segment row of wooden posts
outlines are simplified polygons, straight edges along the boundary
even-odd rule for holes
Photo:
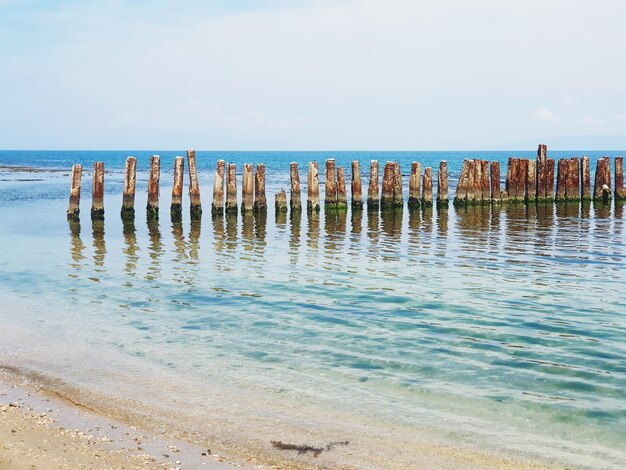
[[[539,145],[536,160],[515,158],[509,158],[504,191],[501,190],[499,162],[476,159],[465,159],[456,189],[454,205],[477,204],[521,203],[596,199],[606,201],[611,198],[611,170],[609,157],[602,157],[597,163],[593,195],[591,189],[589,156],[559,159],[557,168],[556,189],[554,175],[555,161],[547,157],[546,145]],[[373,159],[370,163],[370,179],[367,194],[367,210],[373,210],[404,207],[402,177],[399,162],[385,163],[382,179],[382,191],[379,185],[379,162]],[[218,159],[214,179],[212,214],[238,212],[236,165]],[[265,165],[259,162],[254,173],[252,163],[245,163],[243,171],[241,211],[263,212],[267,210],[265,187]],[[326,161],[325,196],[324,203],[326,210],[345,210],[348,204],[344,167],[337,167],[334,158]],[[431,167],[426,167],[422,175],[420,162],[412,162],[409,180],[408,207],[413,208],[433,205],[433,176]],[[128,157],[125,170],[125,180],[121,213],[123,218],[134,217],[136,169],[136,157]],[[148,219],[158,218],[159,206],[160,156],[152,155],[150,163],[147,210]],[[187,150],[191,219],[200,218],[202,213],[195,150]],[[95,162],[93,172],[91,217],[95,219],[104,218],[104,162]],[[174,160],[174,177],[170,213],[176,220],[182,216],[184,158],[179,156]],[[320,211],[318,162],[309,162],[308,167],[307,211]],[[79,215],[82,164],[74,164],[67,217],[75,220]],[[290,207],[293,212],[302,210],[300,177],[297,162],[290,163]],[[359,161],[352,161],[351,204],[353,211],[364,207]],[[441,161],[438,168],[436,204],[442,208],[448,205],[448,169],[446,161]],[[615,198],[626,199],[623,172],[623,157],[615,157]],[[275,195],[276,212],[286,212],[288,208],[286,192],[282,190]]]

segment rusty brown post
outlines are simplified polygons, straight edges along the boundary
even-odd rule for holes
[[[582,156],[581,161],[581,172],[580,176],[581,184],[581,199],[585,201],[591,200],[591,194],[590,171],[590,160],[588,156]]]
[[[545,201],[549,202],[554,200],[555,192],[555,160],[547,157],[546,162],[546,196]]]
[[[122,219],[129,219],[134,217],[135,213],[134,207],[136,179],[136,158],[132,156],[127,158],[125,165],[125,181],[123,193],[123,198],[121,212]]]
[[[335,209],[337,205],[337,188],[336,165],[334,159],[326,159],[325,188],[325,209]]]
[[[594,200],[603,201],[607,201],[611,196],[611,185],[610,162],[610,158],[605,156],[598,160],[595,174],[594,193]]]
[[[537,175],[536,166],[536,161],[529,159],[527,162],[526,185],[526,201],[534,203],[537,199],[537,190],[536,173]]]
[[[79,220],[80,206],[81,179],[82,177],[82,164],[74,164],[72,168],[72,176],[68,209],[67,212],[67,219],[75,221]]]
[[[476,165],[477,160],[468,160],[467,187],[466,200],[468,204],[475,204],[476,200],[476,193],[475,189],[476,185],[476,176],[477,172]]]
[[[171,219],[178,222],[182,217],[182,198],[183,188],[184,166],[184,159],[180,156],[176,156],[174,162],[174,177],[172,191],[172,195],[170,211]]]
[[[160,171],[160,157],[157,155],[152,155],[150,161],[150,171],[148,183],[148,199],[146,208],[147,218],[150,220],[158,219],[159,215],[159,193]]]
[[[104,219],[104,207],[103,203],[104,187],[104,162],[95,162],[94,167],[92,183],[92,199],[91,218],[94,220],[99,220]]]
[[[291,188],[290,199],[290,203],[291,211],[302,211],[301,196],[301,188],[297,162],[292,162],[290,165],[290,183]]]
[[[225,209],[226,213],[237,213],[237,194],[236,171],[236,164],[232,163],[228,163],[227,167],[226,178],[227,176],[226,185],[226,205]]]
[[[347,210],[347,190],[346,185],[345,174],[343,166],[339,166],[341,167],[337,167],[337,200],[336,205],[337,209],[342,210]]]
[[[580,196],[581,192],[580,187],[580,161],[577,157],[573,157],[568,160],[567,165],[566,188],[566,199],[572,201],[576,201],[580,200]]]
[[[432,167],[426,167],[424,172],[423,179],[423,192],[421,202],[422,206],[427,207],[431,207],[433,203],[432,186],[433,188],[432,171]]]
[[[309,162],[308,171],[307,199],[307,212],[319,212],[320,208],[319,193],[319,171],[318,162]]]
[[[420,206],[421,194],[421,163],[413,161],[411,165],[411,171],[409,179],[409,187],[408,208],[411,209],[417,208]]]
[[[197,219],[201,218],[202,212],[198,177],[196,167],[196,159],[195,150],[191,149],[187,151],[187,157],[189,172],[190,184],[189,188],[190,204],[190,211],[191,219]]]
[[[449,202],[448,189],[448,172],[447,161],[441,161],[439,165],[438,175],[437,194],[437,205],[440,206],[447,207]]]
[[[397,161],[393,168],[393,203],[394,207],[401,208],[403,207],[403,192],[402,177],[400,165]]]
[[[488,205],[490,202],[490,190],[489,167],[489,161],[485,160],[480,160],[481,168],[481,177],[482,199],[482,203]]]
[[[622,200],[626,199],[626,189],[624,186],[623,158],[622,156],[615,156],[615,163],[615,199],[618,200]]]
[[[244,213],[253,211],[254,191],[253,164],[249,163],[244,163],[244,167],[242,177],[242,199],[241,212]]]
[[[388,209],[393,207],[394,203],[393,199],[394,181],[394,166],[393,162],[388,161],[385,165],[383,174],[382,183],[381,200],[380,205],[381,209]]]
[[[464,158],[462,169],[458,181],[455,192],[455,197],[453,203],[456,206],[463,205],[467,203],[467,188],[469,180],[469,172],[470,160]]]
[[[537,187],[536,192],[536,197],[537,201],[544,202],[548,199],[547,188],[548,187],[547,182],[547,146],[544,144],[539,144],[537,154],[536,163],[537,179],[536,183]]]
[[[254,176],[254,191],[255,193],[254,198],[253,211],[256,213],[263,213],[267,212],[267,205],[265,189],[265,165],[266,164],[262,163],[257,164],[256,172]]]
[[[212,204],[212,215],[220,215],[224,213],[224,196],[225,174],[225,161],[220,159],[216,164],[216,169],[214,177],[213,197]]]
[[[351,178],[351,206],[353,211],[358,210],[362,210],[363,206],[362,188],[360,170],[360,164],[358,160],[352,161],[351,168],[352,173]]]
[[[275,195],[275,208],[276,214],[281,213],[287,212],[288,209],[287,202],[286,192],[282,189]]]
[[[566,197],[566,190],[567,166],[568,160],[564,158],[558,159],[557,170],[557,181],[555,201],[560,202],[565,201]]]
[[[528,167],[529,159],[519,159],[518,176],[518,190],[517,192],[519,201],[524,202],[526,201],[526,193],[528,174]]]
[[[376,160],[372,160],[370,163],[370,178],[369,182],[368,191],[367,205],[368,211],[375,211],[379,209],[379,162]]]
[[[500,164],[496,161],[492,161],[490,165],[491,193],[491,199],[493,203],[500,203],[501,201],[500,171]]]

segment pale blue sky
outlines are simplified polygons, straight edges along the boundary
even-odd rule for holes
[[[419,0],[185,1],[81,1],[0,0],[0,149],[173,149],[178,148],[262,150],[417,150],[533,148],[540,140],[553,148],[626,149],[626,24],[626,2],[616,0],[434,1]]]

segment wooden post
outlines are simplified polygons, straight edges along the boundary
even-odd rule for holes
[[[481,170],[481,179],[482,199],[482,203],[488,205],[490,202],[490,190],[489,167],[489,161],[485,160],[480,160]]]
[[[277,214],[287,212],[288,208],[287,207],[287,202],[286,193],[285,191],[281,189],[275,196],[275,210]]]
[[[610,168],[610,161],[609,157],[603,157],[598,160],[595,174],[594,195],[594,199],[600,201],[605,201],[610,198],[611,179]]]
[[[148,200],[146,208],[147,217],[149,220],[158,219],[159,213],[159,193],[160,171],[160,157],[157,155],[152,155],[150,162],[150,173],[148,183]]]
[[[439,165],[438,175],[437,194],[437,205],[440,206],[447,207],[449,202],[448,193],[448,174],[447,161],[441,161]]]
[[[351,178],[351,204],[352,210],[362,210],[363,206],[362,189],[360,170],[360,164],[358,160],[352,161],[351,168],[352,173]]]
[[[226,198],[226,213],[237,213],[237,195],[236,172],[236,165],[233,163],[229,163],[227,167],[227,176],[226,189],[227,193]]]
[[[582,156],[581,163],[581,177],[580,175],[581,183],[581,199],[585,201],[591,200],[591,194],[590,171],[590,160],[588,156]]]
[[[501,201],[500,171],[500,164],[496,161],[492,161],[490,165],[491,187],[491,199],[493,203],[500,203]]]
[[[198,179],[196,167],[196,159],[195,150],[191,149],[187,151],[187,155],[190,183],[189,189],[190,203],[190,211],[191,219],[197,219],[201,218],[202,212]]]
[[[376,160],[372,160],[370,163],[370,177],[368,189],[367,207],[369,211],[379,210],[379,162]]]
[[[241,212],[244,213],[253,211],[254,191],[253,164],[249,163],[244,163],[244,167],[242,177],[242,199]]]
[[[174,162],[174,177],[172,191],[172,195],[170,213],[172,220],[179,221],[182,217],[182,197],[183,187],[184,165],[184,159],[180,156],[176,156]]]
[[[80,194],[81,188],[82,168],[82,164],[74,164],[72,168],[72,176],[68,209],[67,212],[67,216],[68,220],[79,221],[80,205]]]
[[[432,188],[433,186],[432,173],[432,167],[426,167],[424,172],[423,179],[423,193],[421,202],[423,207],[428,207],[432,206],[433,202]]]
[[[333,159],[326,159],[325,200],[325,209],[335,209],[337,205],[337,182],[335,160]]]
[[[254,189],[255,193],[254,200],[253,209],[255,213],[267,213],[267,206],[265,190],[265,165],[264,163],[257,164],[256,172],[254,178],[255,182],[254,184],[255,188]]]
[[[291,191],[290,206],[292,211],[302,211],[301,196],[301,192],[300,181],[297,162],[292,162],[290,165],[290,175]]]
[[[537,201],[544,202],[548,199],[547,186],[547,159],[546,161],[547,153],[547,146],[544,144],[539,144],[538,148],[536,161],[537,173],[537,182],[536,197]]]
[[[309,162],[308,170],[307,201],[307,212],[319,212],[320,208],[319,193],[319,177],[318,173],[319,171],[318,162]]]
[[[453,203],[456,206],[463,205],[467,203],[467,188],[469,180],[469,168],[470,164],[468,159],[464,159],[462,169],[460,174],[455,192],[455,197]]]
[[[526,201],[530,203],[531,202],[536,202],[537,200],[536,164],[536,160],[532,160],[528,159],[527,162],[526,187]]]
[[[615,199],[618,200],[622,200],[626,199],[626,189],[624,186],[623,158],[622,156],[615,156],[615,163]]]
[[[104,208],[103,204],[104,184],[104,162],[95,162],[94,167],[92,183],[92,199],[91,218],[94,220],[99,220],[104,219]]]
[[[555,201],[560,202],[565,201],[566,197],[566,176],[567,170],[566,166],[568,161],[567,159],[562,158],[558,160],[557,171],[557,181],[556,194]]]
[[[546,193],[545,191],[546,196],[545,201],[554,201],[555,192],[554,188],[555,182],[555,160],[547,157],[546,162]]]
[[[409,181],[409,189],[408,208],[411,209],[418,208],[420,205],[421,193],[421,163],[413,161],[411,165],[411,171]]]
[[[125,183],[123,193],[123,198],[121,212],[121,217],[124,219],[129,219],[134,217],[135,213],[134,207],[136,179],[136,158],[132,156],[127,158],[125,166]]]
[[[397,161],[393,166],[394,171],[393,176],[393,191],[394,207],[403,208],[403,192],[402,177],[400,165]]]
[[[475,204],[476,200],[476,177],[477,171],[476,166],[477,160],[469,160],[468,163],[467,186],[467,192],[466,199],[468,204]]]
[[[524,202],[526,201],[526,193],[528,173],[528,159],[519,159],[518,176],[518,184],[517,197],[519,201]]]
[[[580,200],[580,196],[581,192],[580,187],[580,160],[576,157],[571,157],[567,162],[566,190],[566,199],[570,201],[576,201]]]
[[[212,215],[219,215],[224,213],[224,194],[225,172],[225,161],[220,159],[216,164],[216,169],[214,179],[213,195],[212,208]]]
[[[337,167],[337,198],[336,207],[341,210],[347,210],[347,190],[346,185],[345,174],[343,166]]]
[[[393,199],[394,181],[394,163],[389,161],[385,164],[382,181],[381,201],[380,203],[381,209],[385,209],[392,208],[394,203]]]

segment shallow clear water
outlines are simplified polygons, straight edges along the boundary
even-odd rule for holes
[[[68,223],[65,218],[69,181],[68,172],[0,173],[0,321],[32,333],[32,345],[22,336],[18,345],[5,334],[0,342],[0,352],[25,366],[41,368],[45,361],[30,361],[38,350],[44,355],[51,349],[41,338],[64,344],[64,350],[44,371],[70,382],[128,396],[142,395],[137,382],[111,380],[112,372],[130,375],[149,369],[154,388],[164,379],[184,402],[203,401],[203,391],[222,384],[253,393],[261,400],[287,400],[417,428],[427,426],[462,441],[483,445],[497,429],[502,441],[492,446],[579,462],[570,449],[593,449],[596,460],[583,463],[593,466],[613,466],[626,456],[626,213],[623,204],[477,208],[371,213],[276,215],[271,208],[266,217],[249,215],[211,219],[212,168],[216,160],[266,162],[268,202],[280,187],[288,187],[288,161],[325,160],[327,153],[198,153],[201,190],[205,213],[201,223],[190,223],[186,209],[183,224],[171,224],[168,212],[174,152],[158,152],[162,157],[161,221],[148,225],[144,208],[149,151],[139,154],[136,222],[123,224],[119,216],[123,162],[128,153],[0,152],[0,164],[25,164],[59,169],[104,158],[107,166],[104,223],[89,220],[89,171],[84,173],[81,223]],[[452,194],[463,157],[473,157],[473,153],[332,153],[342,165],[357,157],[365,173],[371,158],[400,160],[405,174],[414,158],[436,168],[440,159],[448,159]],[[496,152],[479,155],[504,162],[508,154]],[[78,350],[95,352],[88,364]]]

